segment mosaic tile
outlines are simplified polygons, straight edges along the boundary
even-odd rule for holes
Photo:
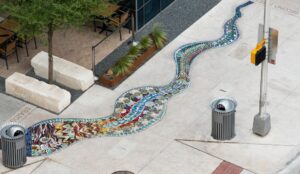
[[[236,41],[239,37],[239,31],[235,21],[241,17],[241,8],[254,3],[249,1],[236,8],[234,16],[225,23],[223,36],[216,40],[191,43],[181,46],[174,54],[174,60],[176,63],[176,76],[170,83],[164,86],[145,86],[132,89],[122,94],[116,101],[114,111],[112,114],[105,117],[88,119],[72,118],[55,118],[42,121],[35,124],[28,128],[27,129],[26,134],[27,156],[34,156],[49,155],[62,149],[76,142],[86,138],[106,136],[125,136],[142,131],[161,120],[166,110],[168,99],[181,92],[189,86],[190,81],[189,72],[192,61],[202,52],[209,49],[226,46]]]

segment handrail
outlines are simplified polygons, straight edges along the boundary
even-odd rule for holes
[[[102,43],[110,36],[117,31],[116,29],[114,30],[109,34],[104,37],[104,38],[94,45],[92,47],[92,69],[94,76],[95,74],[95,49]]]
[[[113,34],[119,29],[117,28],[113,30],[112,31],[112,32],[104,37],[104,38],[94,45],[92,47],[92,70],[94,75],[96,75],[95,72],[95,55],[96,57],[95,49],[109,37]],[[131,35],[133,41],[135,37],[135,32],[134,23],[130,24],[132,25],[131,27],[132,37]],[[134,19],[133,10],[132,12],[131,10],[131,17],[130,17],[133,22]],[[121,25],[122,27],[127,23],[128,23],[129,19]]]

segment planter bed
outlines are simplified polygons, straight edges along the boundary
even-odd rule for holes
[[[106,73],[101,76],[100,75],[99,81],[100,85],[101,85],[108,88],[113,89],[117,87],[119,85],[132,74],[140,67],[145,63],[156,53],[158,49],[154,46],[153,46],[149,48],[142,54],[134,60],[133,65],[130,67],[129,72],[122,75],[116,75],[118,76],[112,75],[107,75]],[[112,68],[114,66],[113,64]]]

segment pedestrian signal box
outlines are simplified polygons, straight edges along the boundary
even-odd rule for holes
[[[251,63],[256,65],[256,66],[258,65],[265,60],[266,56],[266,51],[265,40],[263,40],[257,44],[256,48],[251,51]]]

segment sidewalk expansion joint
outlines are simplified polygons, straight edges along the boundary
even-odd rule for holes
[[[263,143],[259,143],[243,142],[234,142],[224,141],[226,142],[220,141],[215,141],[205,140],[201,140],[185,139],[174,139],[177,141],[182,142],[180,141],[191,142],[198,142],[207,143],[224,144],[234,144],[249,145],[266,146],[276,146],[291,147],[298,146],[294,144],[279,144]]]

